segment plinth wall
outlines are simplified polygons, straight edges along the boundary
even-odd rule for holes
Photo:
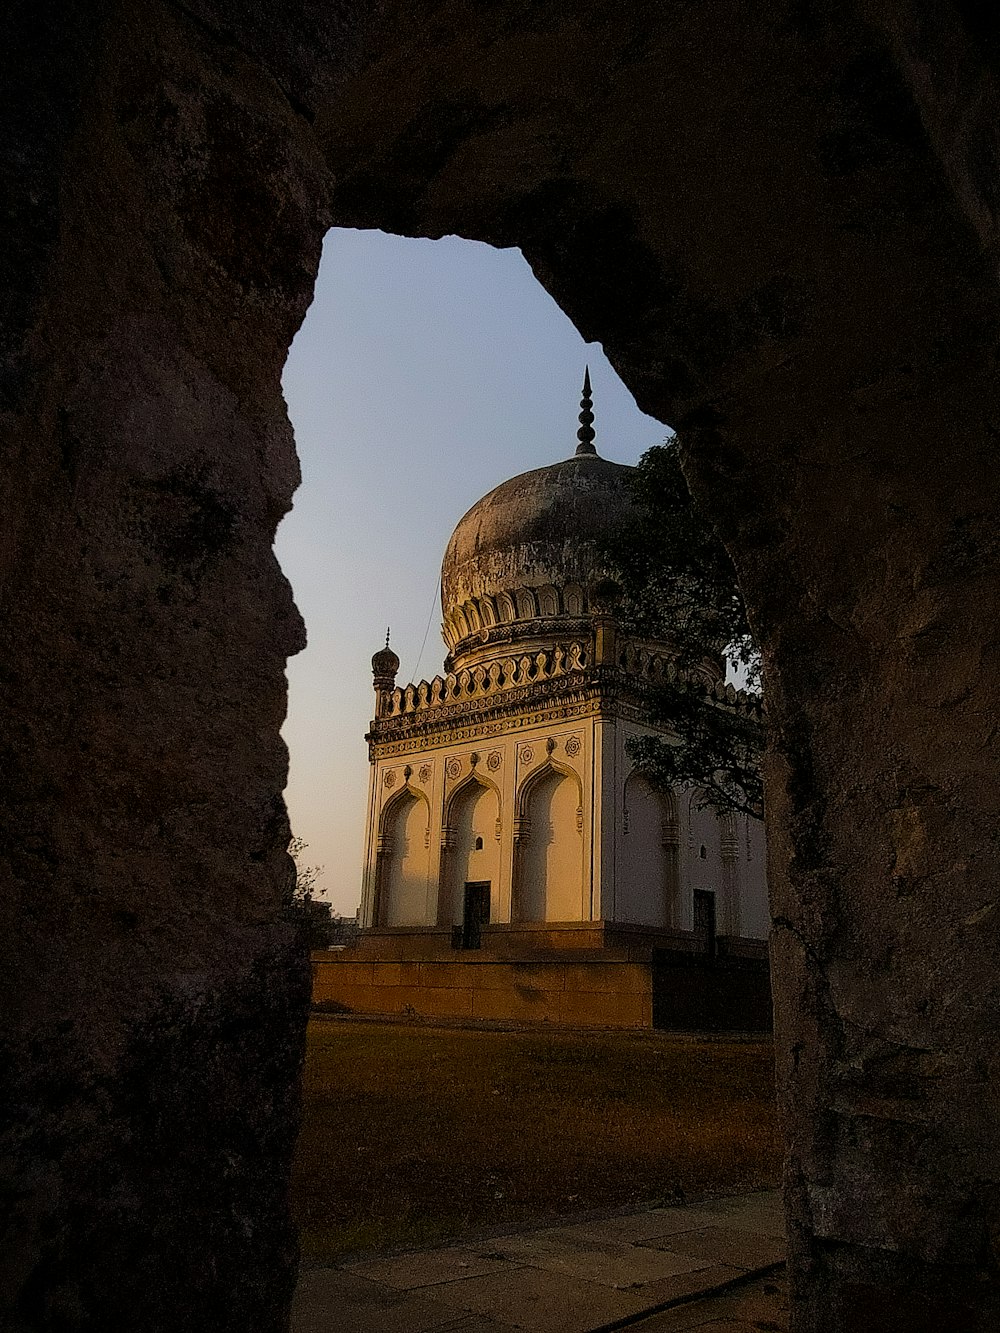
[[[769,980],[765,953],[758,941],[720,940],[720,956],[708,967],[683,932],[650,932],[596,922],[584,925],[488,927],[480,950],[454,949],[450,929],[382,930],[366,933],[354,948],[313,952],[313,1004],[350,1013],[539,1022],[570,1026],[653,1028],[696,1029],[764,1029],[770,1027]]]

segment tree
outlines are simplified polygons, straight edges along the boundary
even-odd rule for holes
[[[288,851],[295,864],[295,878],[287,914],[305,932],[309,949],[327,948],[332,941],[339,925],[339,918],[332,910],[331,904],[315,898],[314,893],[318,881],[323,872],[323,867],[300,865],[300,858],[307,846],[303,839],[294,836],[289,843]]]
[[[633,478],[636,508],[627,528],[606,549],[621,593],[617,609],[623,629],[641,638],[669,640],[676,654],[674,678],[654,691],[651,700],[652,720],[670,727],[672,738],[645,737],[629,742],[628,751],[637,768],[661,789],[685,784],[704,791],[707,804],[763,818],[763,794],[759,763],[763,742],[763,723],[759,700],[761,666],[732,559],[710,525],[697,513],[682,472],[676,441],[672,438],[644,453]],[[711,685],[713,669],[726,657],[745,675],[747,696],[737,703],[719,699]]]

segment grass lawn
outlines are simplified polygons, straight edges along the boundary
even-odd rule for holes
[[[527,1223],[566,1214],[775,1185],[779,1169],[770,1043],[679,1042],[657,1033],[549,1030],[507,1031],[316,1020],[310,1023],[304,1082],[304,1115],[293,1181],[293,1202],[305,1255],[332,1257],[350,1250],[428,1242],[466,1231]]]

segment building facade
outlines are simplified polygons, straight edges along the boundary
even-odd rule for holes
[[[488,494],[459,521],[442,565],[443,634],[448,650],[443,676],[397,686],[398,660],[388,645],[374,656],[375,714],[369,735],[370,776],[359,945],[336,958],[316,960],[317,998],[346,1008],[649,1026],[763,1026],[767,1019],[765,946],[769,927],[762,827],[744,815],[719,814],[694,791],[659,792],[634,768],[627,752],[631,737],[668,734],[650,721],[650,693],[675,674],[671,644],[623,636],[615,618],[616,590],[601,567],[602,542],[629,520],[631,469],[597,456],[587,381],[577,451],[571,459],[515,477]],[[757,710],[758,701],[724,684],[722,660],[707,663],[690,684],[704,692],[705,706]]]

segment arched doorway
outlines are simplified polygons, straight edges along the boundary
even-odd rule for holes
[[[490,917],[495,915],[500,876],[500,844],[497,837],[499,817],[499,801],[495,787],[476,778],[464,785],[452,800],[448,822],[448,848],[439,901],[438,924],[462,925],[465,913],[465,886],[472,883],[489,884]]]
[[[703,792],[693,791],[688,798],[689,810],[687,853],[687,899],[683,906],[686,917],[685,928],[695,930],[700,951],[714,953],[716,936],[723,924],[724,893],[726,881],[722,855],[722,823],[718,812],[711,804],[705,804]]]

